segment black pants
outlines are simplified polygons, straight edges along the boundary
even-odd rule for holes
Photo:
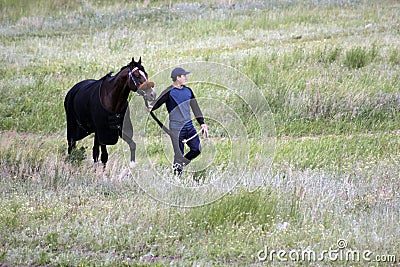
[[[201,147],[200,140],[198,135],[193,138],[186,143],[190,150],[184,156],[184,143],[182,142],[184,139],[188,139],[192,137],[197,133],[195,128],[193,126],[180,129],[171,129],[172,133],[171,139],[174,151],[174,164],[177,163],[182,165],[189,165],[190,161],[200,155],[201,151]]]

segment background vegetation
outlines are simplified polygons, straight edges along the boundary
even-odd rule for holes
[[[345,239],[351,249],[372,251],[374,255],[395,255],[400,259],[399,149],[400,101],[400,50],[399,46],[400,4],[396,0],[373,1],[313,1],[291,0],[260,1],[244,0],[154,1],[0,0],[0,177],[0,264],[12,266],[160,266],[164,265],[223,266],[262,265],[257,254],[266,247],[277,250],[315,250],[336,249],[338,239]],[[182,63],[200,60],[227,64],[246,74],[263,92],[274,115],[277,143],[272,170],[261,167],[251,169],[245,175],[247,179],[262,177],[266,183],[253,193],[239,187],[214,204],[191,209],[171,207],[149,198],[122,169],[122,163],[112,157],[105,172],[93,170],[89,150],[66,160],[65,117],[62,103],[67,90],[78,81],[90,78],[98,78],[127,64],[132,56],[141,57],[150,76],[166,68]],[[388,265],[392,263],[345,261],[313,261],[284,262],[283,265],[345,266]],[[91,148],[91,138],[80,143],[82,147]],[[215,161],[224,162],[222,156]]]

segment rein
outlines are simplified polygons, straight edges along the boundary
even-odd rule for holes
[[[150,111],[150,114],[151,116],[156,122],[164,131],[165,132],[172,137],[179,139],[179,137],[177,136],[168,129],[157,117],[153,112],[154,111]]]

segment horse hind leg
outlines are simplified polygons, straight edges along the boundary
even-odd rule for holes
[[[100,152],[99,147],[99,143],[97,138],[97,134],[95,134],[94,139],[93,152],[92,156],[93,154],[93,158],[95,165],[98,161]]]
[[[107,150],[106,145],[101,145],[101,160],[103,164],[104,169],[106,166],[106,164],[108,160],[108,154]]]
[[[76,124],[71,117],[71,116],[68,115],[68,111],[67,114],[67,134],[68,152],[69,156],[76,147],[76,134],[77,129],[79,129]]]

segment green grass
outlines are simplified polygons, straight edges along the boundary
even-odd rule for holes
[[[277,250],[308,249],[319,251],[336,247],[338,239],[348,240],[348,248],[371,251],[375,254],[399,256],[399,163],[400,89],[398,31],[400,5],[395,1],[244,1],[152,1],[145,7],[143,1],[4,1],[0,3],[0,55],[2,62],[0,72],[0,263],[9,266],[233,266],[261,265],[258,252],[266,247]],[[136,176],[152,179],[144,168],[130,176],[126,174],[126,160],[122,156],[125,143],[110,148],[110,161],[104,173],[101,166],[93,167],[91,156],[92,136],[80,142],[74,155],[66,157],[64,97],[69,88],[82,79],[98,78],[127,64],[132,57],[141,57],[150,77],[171,66],[196,61],[215,62],[232,66],[255,83],[267,100],[274,119],[276,141],[258,139],[260,129],[243,100],[221,87],[207,84],[193,85],[197,97],[215,96],[222,105],[211,106],[213,114],[226,114],[225,104],[232,106],[250,139],[227,139],[235,124],[223,128],[219,121],[211,121],[213,163],[206,169],[182,178],[181,184],[198,175],[206,185],[210,176],[241,178],[239,186],[214,203],[194,208],[172,207],[152,199],[135,182]],[[137,137],[139,163],[148,157],[162,168],[170,166],[163,149],[170,143],[160,146],[156,125],[149,125],[145,136]],[[335,261],[316,262],[301,261],[284,264],[294,266],[381,266],[377,263]],[[228,170],[232,163],[231,150],[250,158],[237,165],[237,177]],[[245,183],[250,181],[262,181],[255,189]],[[247,99],[257,104],[258,94]],[[270,160],[271,150],[275,150],[272,168]],[[266,136],[275,135],[269,128]],[[212,155],[201,155],[205,161]]]
[[[275,162],[279,165],[283,163],[291,165],[296,169],[322,169],[341,173],[350,171],[354,169],[361,169],[368,166],[375,161],[375,163],[395,158],[400,150],[398,132],[394,133],[383,133],[375,135],[371,135],[367,134],[363,135],[341,136],[329,136],[329,135],[311,138],[288,139],[279,146],[276,155]]]
[[[344,65],[348,66],[350,68],[356,69],[361,68],[367,65],[376,55],[375,47],[372,47],[371,51],[368,51],[364,48],[360,47],[356,47],[346,52],[344,61]]]
[[[290,170],[270,178],[265,189],[254,192],[234,191],[224,198],[211,205],[191,209],[171,208],[151,200],[138,189],[132,181],[125,180],[123,184],[115,180],[101,180],[83,168],[64,174],[57,188],[48,180],[52,178],[42,172],[41,179],[27,178],[23,180],[3,180],[2,209],[0,215],[3,247],[7,252],[4,261],[11,263],[39,264],[46,265],[61,264],[84,265],[149,264],[155,261],[161,264],[175,263],[212,262],[217,265],[245,265],[257,261],[256,253],[266,246],[276,249],[301,249],[309,246],[318,251],[334,246],[339,238],[345,238],[352,248],[368,249],[378,253],[397,253],[397,196],[389,181],[398,174],[398,170],[373,164],[374,169],[367,169],[347,175],[332,175],[321,172],[294,172]],[[289,223],[288,228],[281,229],[283,222]],[[374,175],[380,175],[381,179],[377,181]],[[377,224],[386,228],[375,229]],[[376,235],[386,241],[376,240]]]

